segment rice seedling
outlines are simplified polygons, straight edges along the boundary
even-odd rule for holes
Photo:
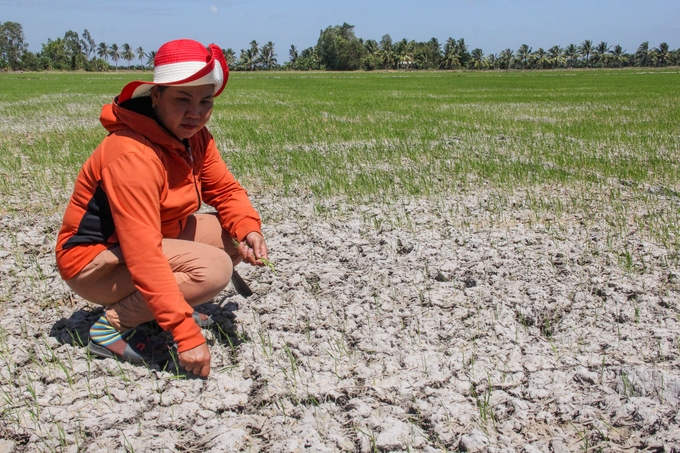
[[[271,269],[274,274],[278,274],[274,264],[269,260],[265,258],[259,258],[259,262],[260,261],[266,266]],[[241,242],[237,240],[232,238],[232,241],[235,246],[238,247],[240,243]]]

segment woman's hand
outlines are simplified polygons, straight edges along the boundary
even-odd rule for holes
[[[179,364],[187,371],[201,377],[207,377],[210,372],[210,366],[211,358],[209,349],[206,343],[204,343],[194,348],[179,353]]]
[[[238,248],[239,255],[243,258],[244,261],[252,265],[258,266],[262,266],[265,264],[259,259],[261,258],[268,259],[268,251],[264,237],[259,232],[251,232],[246,236],[244,240],[239,243]]]

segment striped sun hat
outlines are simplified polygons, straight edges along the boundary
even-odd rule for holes
[[[154,59],[154,73],[153,82],[143,81],[134,81],[127,84],[123,89],[118,97],[118,104],[130,99],[150,95],[151,88],[156,85],[167,86],[185,86],[214,85],[214,96],[218,96],[223,90],[227,82],[229,73],[228,66],[221,49],[216,44],[210,44],[207,48],[197,41],[186,39],[180,39],[167,42],[160,47]]]

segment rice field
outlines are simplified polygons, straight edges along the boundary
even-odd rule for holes
[[[205,332],[214,359],[211,377],[206,382],[178,379],[170,373],[89,357],[82,346],[98,308],[72,294],[57,276],[53,255],[54,242],[75,174],[106,133],[97,120],[101,108],[128,82],[151,73],[78,73],[0,74],[0,451],[10,442],[17,451],[321,451],[619,451],[637,449],[676,451],[680,375],[680,70],[670,69],[510,72],[287,72],[233,73],[208,125],[231,170],[248,190],[261,215],[276,271],[238,267],[256,294],[245,300],[229,288],[204,309],[218,320],[219,331]]]
[[[308,193],[320,199],[339,196],[389,205],[402,197],[426,197],[445,201],[447,195],[492,187],[502,203],[503,195],[520,187],[529,189],[521,202],[530,208],[575,212],[597,217],[605,207],[619,211],[614,216],[634,217],[637,202],[652,206],[648,218],[638,220],[653,239],[677,246],[677,209],[652,209],[656,199],[680,191],[680,90],[678,69],[658,70],[499,72],[255,73],[233,73],[223,96],[218,98],[209,126],[231,169],[251,192],[266,191],[295,196]],[[151,73],[92,74],[4,74],[0,80],[0,194],[15,203],[4,203],[3,210],[27,209],[32,194],[57,198],[48,207],[60,209],[75,173],[106,132],[97,122],[101,105],[109,101],[126,82]],[[560,199],[545,199],[534,188],[567,187],[571,195]],[[620,199],[621,186],[635,186],[634,201]]]

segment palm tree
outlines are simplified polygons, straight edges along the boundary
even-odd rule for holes
[[[591,40],[585,40],[578,48],[579,54],[584,57],[584,61],[587,68],[588,67],[590,62],[590,57],[592,53],[593,49],[593,45]]]
[[[616,45],[613,49],[609,51],[610,55],[610,60],[615,67],[621,67],[626,60],[625,51],[620,45]]]
[[[565,63],[565,59],[563,55],[563,50],[558,46],[560,45],[555,45],[548,50],[548,59],[552,64],[552,68],[555,69]]]
[[[457,51],[461,66],[466,66],[471,56],[471,55],[468,51],[469,46],[465,42],[463,38],[461,38],[456,42]]]
[[[391,36],[387,34],[383,36],[379,44],[380,49],[378,54],[383,68],[395,68],[396,66],[393,42]]]
[[[508,48],[504,50],[503,50],[500,55],[500,63],[501,67],[507,69],[511,69],[512,65],[512,62],[514,58],[514,53],[512,49]]]
[[[128,71],[130,68],[130,63],[135,57],[134,53],[132,51],[131,47],[128,43],[124,43],[122,47],[122,50],[121,57],[128,62]]]
[[[273,69],[271,68],[277,64],[276,54],[274,52],[274,42],[270,41],[261,48],[259,61],[260,61],[265,69]]]
[[[228,48],[226,49],[222,49],[222,52],[228,65],[230,66],[234,65],[234,64],[236,60],[236,56],[235,52],[232,48]]]
[[[539,69],[545,69],[550,64],[547,52],[542,48],[539,47],[539,49],[533,53],[531,55],[533,66]]]
[[[439,68],[442,62],[442,55],[441,46],[437,38],[433,37],[428,41],[427,46],[428,59],[430,60],[430,66],[433,68]]]
[[[608,65],[610,46],[605,42],[600,42],[593,50],[593,61],[601,66],[599,67],[604,67]]]
[[[573,64],[577,59],[578,55],[578,49],[576,45],[572,43],[565,47],[563,51],[563,57],[565,58],[566,62],[568,68],[572,68]]]
[[[498,55],[494,54],[489,54],[485,59],[485,65],[489,68],[493,69],[494,70],[498,69],[499,61],[500,63]]]
[[[312,46],[304,49],[300,52],[299,69],[303,69],[307,70],[312,69],[319,69],[321,60],[319,54],[319,46]]]
[[[669,64],[672,66],[676,66],[680,65],[680,49],[676,49],[676,50],[669,52]]]
[[[396,43],[394,50],[398,60],[398,66],[404,69],[412,70],[413,66],[413,56],[415,44],[415,41],[409,41],[405,38]]]
[[[142,47],[140,45],[136,50],[136,52],[137,56],[140,61],[140,66],[142,66],[142,69],[145,70],[146,68],[143,62],[143,59],[146,55]]]
[[[669,47],[667,43],[664,42],[659,45],[659,47],[654,49],[654,52],[656,57],[656,61],[657,65],[662,66],[668,66],[670,63],[670,54]]]
[[[526,68],[530,56],[533,50],[526,44],[522,44],[518,50],[517,50],[515,58],[521,68]]]
[[[379,48],[378,42],[372,39],[368,39],[363,42],[363,45],[366,51],[369,55],[377,55]]]
[[[635,64],[638,66],[651,66],[653,63],[653,56],[652,52],[649,48],[649,42],[645,41],[639,46],[634,56],[635,60]]]
[[[472,67],[475,69],[486,69],[486,63],[484,60],[484,54],[481,48],[474,48],[470,54],[471,55]]]
[[[117,45],[117,44],[114,43],[109,46],[108,53],[109,55],[116,64],[116,72],[118,68],[118,61],[121,57],[119,49]]]
[[[238,65],[246,70],[252,71],[256,69],[257,67],[256,54],[253,48],[248,49],[242,49],[239,59]]]
[[[446,42],[444,46],[444,55],[442,63],[442,66],[447,69],[452,69],[459,68],[461,65],[460,57],[458,53],[458,48],[456,40],[450,37],[449,37]]]
[[[108,50],[108,45],[104,42],[100,42],[96,50],[97,56],[104,59],[107,63],[107,67],[108,65],[108,59],[109,55]]]
[[[252,40],[250,43],[251,48],[250,49],[252,57],[254,63],[256,63],[257,59],[259,55],[259,45],[256,40]]]
[[[295,66],[299,57],[299,54],[297,49],[295,45],[291,45],[289,52],[290,63],[293,68],[295,68]]]
[[[154,51],[150,51],[147,55],[147,66],[154,68],[154,63],[157,52],[156,50],[152,50]]]

